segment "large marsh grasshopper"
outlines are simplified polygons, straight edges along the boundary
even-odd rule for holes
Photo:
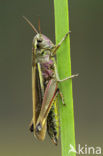
[[[58,45],[54,45],[49,38],[37,31],[36,29],[26,17],[23,17],[29,24],[32,28],[36,35],[33,40],[32,45],[32,90],[33,110],[33,117],[31,122],[30,129],[34,134],[35,137],[43,141],[45,138],[46,131],[47,131],[53,143],[57,145],[59,133],[59,124],[57,106],[56,99],[58,94],[59,94],[62,100],[62,101],[64,105],[64,102],[62,94],[58,87],[58,83],[69,79],[74,77],[78,75],[73,75],[62,80],[60,80],[57,70],[55,59],[55,57],[57,50],[68,35],[70,33],[68,32],[59,43]]]

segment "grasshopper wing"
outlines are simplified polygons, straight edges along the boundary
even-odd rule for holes
[[[44,124],[42,129],[40,133],[38,134],[40,135],[36,135],[35,130],[37,120],[39,116],[42,104],[42,102],[44,94],[43,78],[42,76],[40,64],[38,63],[34,64],[32,64],[32,92],[33,108],[33,115],[32,122],[30,128],[31,131],[34,131],[34,136],[40,140],[44,140],[45,139],[46,129],[47,129],[46,127],[46,123]]]
[[[54,100],[56,96],[57,90],[57,82],[53,79],[51,79],[48,84],[45,91],[43,100],[41,109],[40,114],[37,121],[36,126],[36,131],[38,135],[42,130],[42,129],[44,126],[46,122],[48,114],[50,110]]]

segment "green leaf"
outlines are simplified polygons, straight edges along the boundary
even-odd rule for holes
[[[60,98],[59,99],[60,117],[60,126],[61,138],[62,156],[74,156],[77,154],[74,152],[69,152],[70,148],[70,143],[75,149],[75,137],[74,118],[73,104],[72,85],[72,80],[70,79],[63,82],[60,82],[59,85],[60,90],[62,93],[64,97],[64,101],[66,105],[66,106],[63,105]],[[58,44],[65,35],[68,31],[69,33],[69,23],[68,4],[68,0],[54,0],[54,8],[55,24],[55,28],[56,44]],[[64,40],[60,48],[58,49],[57,54],[57,66],[60,79],[63,79],[71,75],[71,66],[70,49],[70,36],[69,34],[65,41]]]

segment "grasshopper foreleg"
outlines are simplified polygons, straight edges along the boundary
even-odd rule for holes
[[[70,30],[69,32],[65,34],[65,35],[60,42],[56,45],[55,46],[54,50],[53,51],[53,55],[55,55],[57,50],[61,45],[63,42],[71,32]]]

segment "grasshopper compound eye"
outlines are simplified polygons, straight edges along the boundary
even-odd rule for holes
[[[42,41],[42,39],[37,39],[37,42],[41,43]]]
[[[40,48],[43,40],[40,38],[38,39],[37,40],[37,48]]]

